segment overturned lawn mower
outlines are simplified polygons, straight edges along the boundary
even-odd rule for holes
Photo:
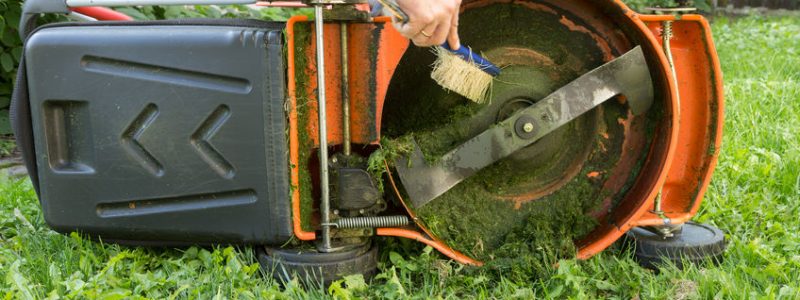
[[[723,100],[720,68],[706,20],[681,8],[659,10],[659,15],[639,15],[619,1],[463,1],[459,27],[463,42],[502,68],[485,103],[479,104],[442,89],[429,77],[434,56],[428,49],[414,48],[392,28],[387,17],[373,17],[359,8],[365,1],[307,2],[317,10],[315,21],[299,15],[281,23],[234,19],[206,20],[125,21],[127,16],[94,5],[160,4],[160,0],[28,1],[20,28],[27,40],[12,108],[16,135],[49,226],[60,232],[78,231],[116,243],[165,246],[227,243],[257,245],[262,263],[283,277],[298,273],[330,280],[347,274],[375,272],[377,255],[372,237],[391,236],[414,239],[463,264],[480,265],[546,249],[548,256],[589,258],[627,234],[644,264],[652,266],[664,260],[719,258],[724,247],[724,236],[716,228],[689,222],[699,207],[714,168],[721,141]],[[34,29],[30,25],[39,13],[65,13],[108,21],[52,24]],[[245,0],[229,2],[273,5]]]

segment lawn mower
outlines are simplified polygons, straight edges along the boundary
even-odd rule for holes
[[[79,232],[106,242],[152,246],[239,244],[256,246],[262,265],[277,268],[276,275],[295,273],[329,281],[346,274],[373,274],[377,265],[376,235],[413,239],[460,263],[479,266],[493,259],[509,243],[536,245],[540,240],[522,234],[532,227],[575,247],[574,257],[586,260],[624,236],[635,245],[635,256],[645,265],[721,258],[725,237],[719,229],[690,221],[698,211],[716,163],[722,136],[723,112],[722,73],[706,19],[685,7],[655,8],[652,15],[639,14],[618,0],[463,0],[459,28],[463,43],[501,68],[485,103],[477,104],[441,88],[430,78],[431,50],[413,46],[393,28],[389,17],[371,15],[364,0],[257,2],[249,0],[27,0],[19,28],[25,44],[11,110],[17,140],[48,225],[60,233]],[[209,4],[314,7],[314,19],[302,14],[281,22],[240,19],[190,19],[138,21],[106,7],[125,5],[204,5]],[[37,15],[54,12],[90,22],[64,22],[35,27]]]

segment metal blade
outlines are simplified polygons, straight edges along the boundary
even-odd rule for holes
[[[396,169],[414,207],[419,208],[441,195],[463,180],[499,160],[533,143],[551,132],[617,95],[624,95],[633,114],[643,114],[653,103],[653,85],[644,55],[639,46],[625,54],[585,74],[549,95],[535,104],[516,113],[504,121],[498,123],[452,150],[440,158],[432,165],[427,163],[419,146],[414,141],[414,149],[409,158],[399,158],[396,163]]]

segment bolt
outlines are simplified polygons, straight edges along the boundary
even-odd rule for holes
[[[530,122],[528,122],[524,124],[522,130],[526,133],[531,133],[534,129],[534,125]]]
[[[335,157],[334,156],[331,160],[332,163],[337,163],[338,161],[339,160]]]
[[[665,227],[661,227],[658,229],[661,234],[663,239],[665,239],[673,237],[674,235],[671,228],[664,226]]]

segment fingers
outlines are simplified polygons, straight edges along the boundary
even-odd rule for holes
[[[416,46],[425,47],[437,45],[440,45],[445,42],[450,32],[451,17],[445,19],[439,18],[429,23],[416,35],[412,39],[412,40]]]
[[[458,34],[459,14],[455,13],[453,16],[450,26],[450,30],[448,34],[447,40],[449,44],[451,49],[456,50],[460,49],[460,39]]]
[[[423,47],[438,45],[448,42],[453,46],[459,44],[457,32],[457,26],[458,16],[461,0],[406,0],[398,3],[401,9],[410,17],[406,24],[393,23],[394,27],[404,36],[412,40],[415,45]]]
[[[451,17],[438,24],[436,29],[432,36],[429,40],[429,46],[435,46],[442,45],[446,40],[451,30]]]
[[[423,42],[429,38],[427,35],[431,35],[431,33],[435,30],[436,26],[435,20],[431,17],[423,16],[418,16],[415,18],[410,20],[408,23],[404,24],[393,23],[398,31],[400,33],[404,36],[407,37],[416,43],[419,42]]]
[[[413,37],[412,40],[415,45],[423,47],[434,45],[435,39],[439,33],[441,25],[435,21],[431,23],[427,24],[425,28],[421,30],[418,34]]]
[[[422,42],[427,38],[426,35],[430,35],[435,29],[436,23],[437,21],[435,11],[429,7],[429,3],[425,2],[426,0],[419,1],[415,0],[398,2],[399,7],[409,16],[409,18],[406,23],[399,23],[394,20],[393,24],[400,34],[412,40]],[[427,28],[425,27],[430,27],[424,36],[420,33]]]

